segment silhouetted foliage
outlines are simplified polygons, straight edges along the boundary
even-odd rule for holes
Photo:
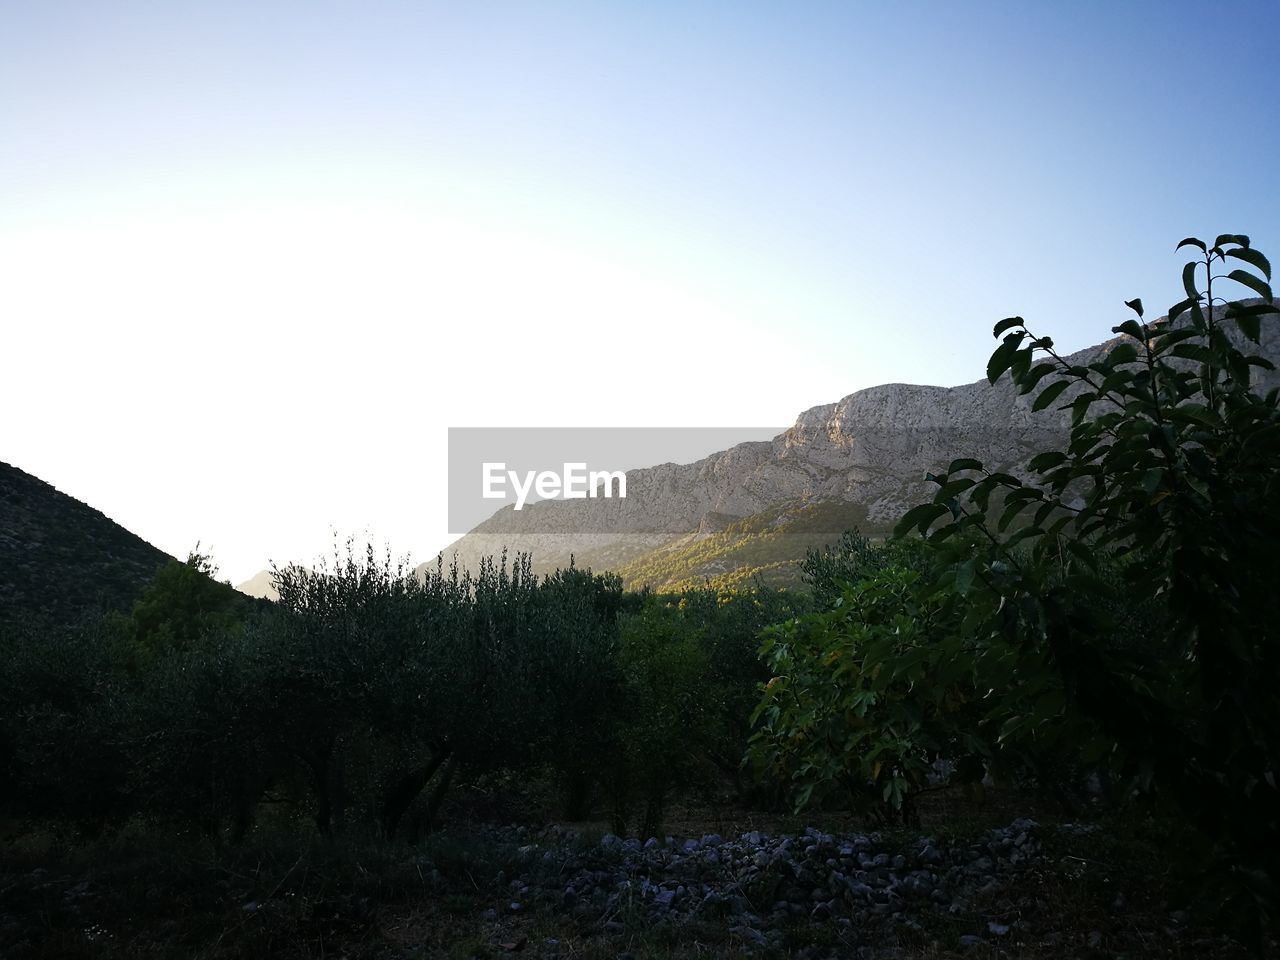
[[[1273,316],[1269,261],[1242,235],[1221,235],[1211,244],[1190,237],[1179,245],[1200,251],[1182,272],[1186,295],[1161,322],[1146,323],[1141,300],[1127,304],[1136,316],[1113,329],[1120,337],[1094,362],[1073,365],[1016,316],[995,324],[999,345],[987,369],[992,383],[1006,374],[1038,411],[1056,404],[1072,418],[1068,446],[1033,457],[1023,477],[988,471],[977,460],[956,460],[938,477],[936,497],[906,513],[898,532],[926,534],[928,575],[867,561],[867,546],[853,541],[848,562],[827,556],[808,563],[819,579],[854,574],[833,612],[771,634],[764,648],[776,671],[759,708],[758,757],[792,780],[803,799],[840,781],[854,791],[883,782],[883,799],[899,809],[933,757],[983,756],[989,766],[1023,771],[1043,781],[1065,768],[1108,768],[1123,798],[1137,794],[1180,810],[1212,850],[1255,941],[1259,942],[1280,881],[1280,715],[1274,694],[1280,683],[1274,551],[1280,535],[1280,399],[1252,388],[1252,371],[1274,367],[1249,351]],[[1213,293],[1225,282],[1243,285],[1262,299],[1225,301]],[[1232,259],[1247,268],[1220,272]]]

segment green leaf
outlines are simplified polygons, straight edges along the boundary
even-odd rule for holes
[[[1198,299],[1191,304],[1190,309],[1193,325],[1198,330],[1203,330],[1206,326],[1206,317],[1201,305],[1203,299]]]
[[[1246,235],[1221,234],[1216,238],[1214,246],[1221,247],[1227,244],[1236,244],[1247,249],[1250,245],[1250,238]]]
[[[1011,547],[1023,541],[1032,537],[1043,536],[1046,530],[1038,526],[1032,526],[1021,529],[1011,536],[1005,545],[1007,547]]]
[[[1269,302],[1273,299],[1270,286],[1266,282],[1243,270],[1233,270],[1226,276],[1233,280],[1256,291],[1260,296]]]
[[[1094,555],[1092,550],[1078,540],[1066,540],[1066,548],[1070,554],[1092,570],[1097,570],[1098,562],[1098,558]]]
[[[1082,421],[1089,409],[1092,403],[1097,400],[1097,394],[1091,391],[1080,394],[1071,404],[1072,414],[1072,423],[1073,427],[1077,425]]]
[[[813,783],[807,783],[802,787],[797,796],[795,803],[795,812],[799,814],[807,805],[811,799],[815,784]]]
[[[1251,381],[1251,372],[1242,355],[1232,350],[1228,357],[1228,368],[1231,374],[1230,381],[1239,386],[1247,389]]]
[[[1191,261],[1184,266],[1182,275],[1183,285],[1189,299],[1194,300],[1198,300],[1200,295],[1195,283],[1196,270],[1199,264],[1195,261]]]
[[[955,582],[954,589],[961,596],[967,595],[973,584],[975,573],[975,558],[971,557],[957,567],[955,575]]]
[[[1241,313],[1260,316],[1275,314],[1280,314],[1280,308],[1272,303],[1259,303],[1249,304],[1238,301],[1227,304],[1227,316],[1232,317]]]
[[[1035,365],[1020,381],[1019,394],[1029,393],[1044,377],[1058,369],[1058,365],[1051,363],[1041,363]]]
[[[1010,365],[1010,375],[1015,383],[1022,384],[1029,374],[1034,347],[1030,346],[1015,352]]]
[[[1170,418],[1183,420],[1189,422],[1199,423],[1208,426],[1215,427],[1220,425],[1220,418],[1204,404],[1196,403],[1184,403],[1167,412]]]
[[[979,509],[985,513],[988,509],[990,497],[993,487],[988,482],[984,481],[976,486],[970,494],[970,501]]]
[[[1017,326],[1024,325],[1024,320],[1020,317],[1009,317],[998,322],[993,329],[993,336],[999,338],[1005,331]]]
[[[1233,316],[1229,315],[1230,319],[1233,319],[1244,336],[1254,343],[1260,343],[1261,319],[1258,315],[1237,314]]]
[[[1188,237],[1180,241],[1175,250],[1179,250],[1183,247],[1189,245],[1197,247],[1207,254],[1207,247],[1204,242],[1194,237]]]
[[[1014,488],[1008,490],[1005,495],[1005,503],[1020,501],[1023,502],[1043,499],[1043,492],[1036,487],[1023,486]]]
[[[1042,410],[1048,406],[1063,393],[1070,384],[1068,380],[1058,380],[1048,386],[1039,393],[1032,406],[1033,412]]]
[[[998,522],[997,528],[999,532],[1003,532],[1017,515],[1029,505],[1027,499],[1019,499],[1011,502],[1007,502],[1004,510]]]
[[[969,458],[953,459],[946,472],[950,474],[965,470],[982,470],[983,466],[981,462],[975,459]]]
[[[1143,315],[1143,305],[1140,298],[1136,298],[1130,301],[1125,301],[1125,305],[1132,309],[1137,314],[1140,319]]]
[[[1107,357],[1108,362],[1113,366],[1121,364],[1134,362],[1137,358],[1137,349],[1134,344],[1126,342],[1120,344],[1111,351]]]
[[[897,524],[894,531],[894,536],[901,537],[915,529],[919,529],[923,534],[932,523],[948,511],[947,505],[940,503],[930,503],[920,505],[908,511]]]
[[[1171,307],[1168,312],[1168,320],[1171,322],[1191,307],[1195,303],[1199,300],[1199,294],[1194,297],[1189,297]]]
[[[948,481],[936,494],[937,500],[949,500],[957,496],[975,485],[976,481],[971,478],[966,477]]]
[[[1126,334],[1134,339],[1141,340],[1145,339],[1143,328],[1137,321],[1131,320],[1126,320],[1121,324],[1112,328],[1112,333],[1121,333]]]
[[[1211,363],[1214,359],[1214,353],[1203,345],[1194,343],[1179,343],[1172,348],[1170,352],[1172,356],[1204,363]]]
[[[1267,280],[1271,280],[1271,267],[1268,259],[1259,251],[1245,247],[1228,251],[1226,255],[1246,262],[1260,269]]]
[[[1060,451],[1048,451],[1039,454],[1032,458],[1029,464],[1029,468],[1033,471],[1038,473],[1042,473],[1062,463],[1067,459],[1067,455]]]
[[[1041,527],[1044,523],[1051,515],[1057,506],[1051,501],[1042,504],[1037,510],[1032,521],[1032,527]]]
[[[1024,331],[1007,334],[1002,343],[993,353],[988,363],[987,374],[990,383],[995,383],[1010,367],[1014,359],[1019,346],[1026,335]]]
[[[1113,372],[1106,377],[1099,388],[1100,392],[1105,394],[1118,392],[1133,379],[1133,371],[1126,369],[1120,369]]]
[[[1171,348],[1176,346],[1184,340],[1191,340],[1199,337],[1199,331],[1182,325],[1181,328],[1161,334],[1155,341],[1155,352],[1157,356],[1169,352]]]
[[[1138,484],[1141,489],[1149,496],[1153,495],[1160,487],[1164,480],[1167,471],[1162,467],[1153,467],[1144,471],[1139,479]]]
[[[1020,488],[1022,485],[1022,481],[1015,477],[1005,473],[991,473],[987,479],[987,483],[997,483],[1001,485],[1013,488]]]

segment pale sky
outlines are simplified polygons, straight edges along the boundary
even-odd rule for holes
[[[177,556],[201,541],[235,583],[274,561],[312,560],[337,532],[366,535],[425,560],[446,544],[445,436],[448,426],[784,426],[802,410],[880,382],[964,383],[981,377],[994,320],[1019,312],[1070,350],[1103,339],[1135,295],[1159,309],[1180,298],[1174,243],[1188,233],[1246,232],[1273,258],[1280,256],[1278,4],[1076,3],[276,3],[46,2],[0,3],[0,459],[41,477]]]

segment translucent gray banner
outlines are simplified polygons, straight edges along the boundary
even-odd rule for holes
[[[448,434],[448,520],[450,534],[461,535],[473,531],[496,533],[653,533],[695,527],[711,505],[733,497],[733,491],[718,489],[716,477],[727,477],[726,463],[756,458],[765,460],[785,428],[648,428],[450,428]]]

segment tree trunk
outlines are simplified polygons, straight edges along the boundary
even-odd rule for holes
[[[434,775],[442,763],[451,756],[451,751],[445,749],[434,753],[428,762],[403,777],[391,788],[384,801],[382,813],[382,827],[385,838],[391,839],[395,834],[405,813]]]
[[[332,835],[332,811],[329,770],[332,753],[332,742],[326,748],[318,750],[311,754],[298,754],[311,772],[312,787],[316,802],[314,818],[318,832],[327,839]]]
[[[320,835],[328,839],[332,834],[332,821],[330,795],[328,787],[328,763],[326,758],[313,767],[314,788],[316,799],[315,822]]]
[[[585,770],[578,768],[574,768],[567,775],[565,810],[565,818],[572,822],[579,822],[589,819],[593,789],[594,784],[591,775]]]
[[[341,835],[345,830],[347,802],[347,793],[345,783],[345,753],[343,740],[339,738],[336,742],[332,758],[329,765],[328,789],[331,797],[332,832],[336,835]]]
[[[456,755],[451,753],[430,796],[426,809],[419,822],[419,831],[423,834],[427,834],[432,831],[440,806],[449,787],[456,768]]]

